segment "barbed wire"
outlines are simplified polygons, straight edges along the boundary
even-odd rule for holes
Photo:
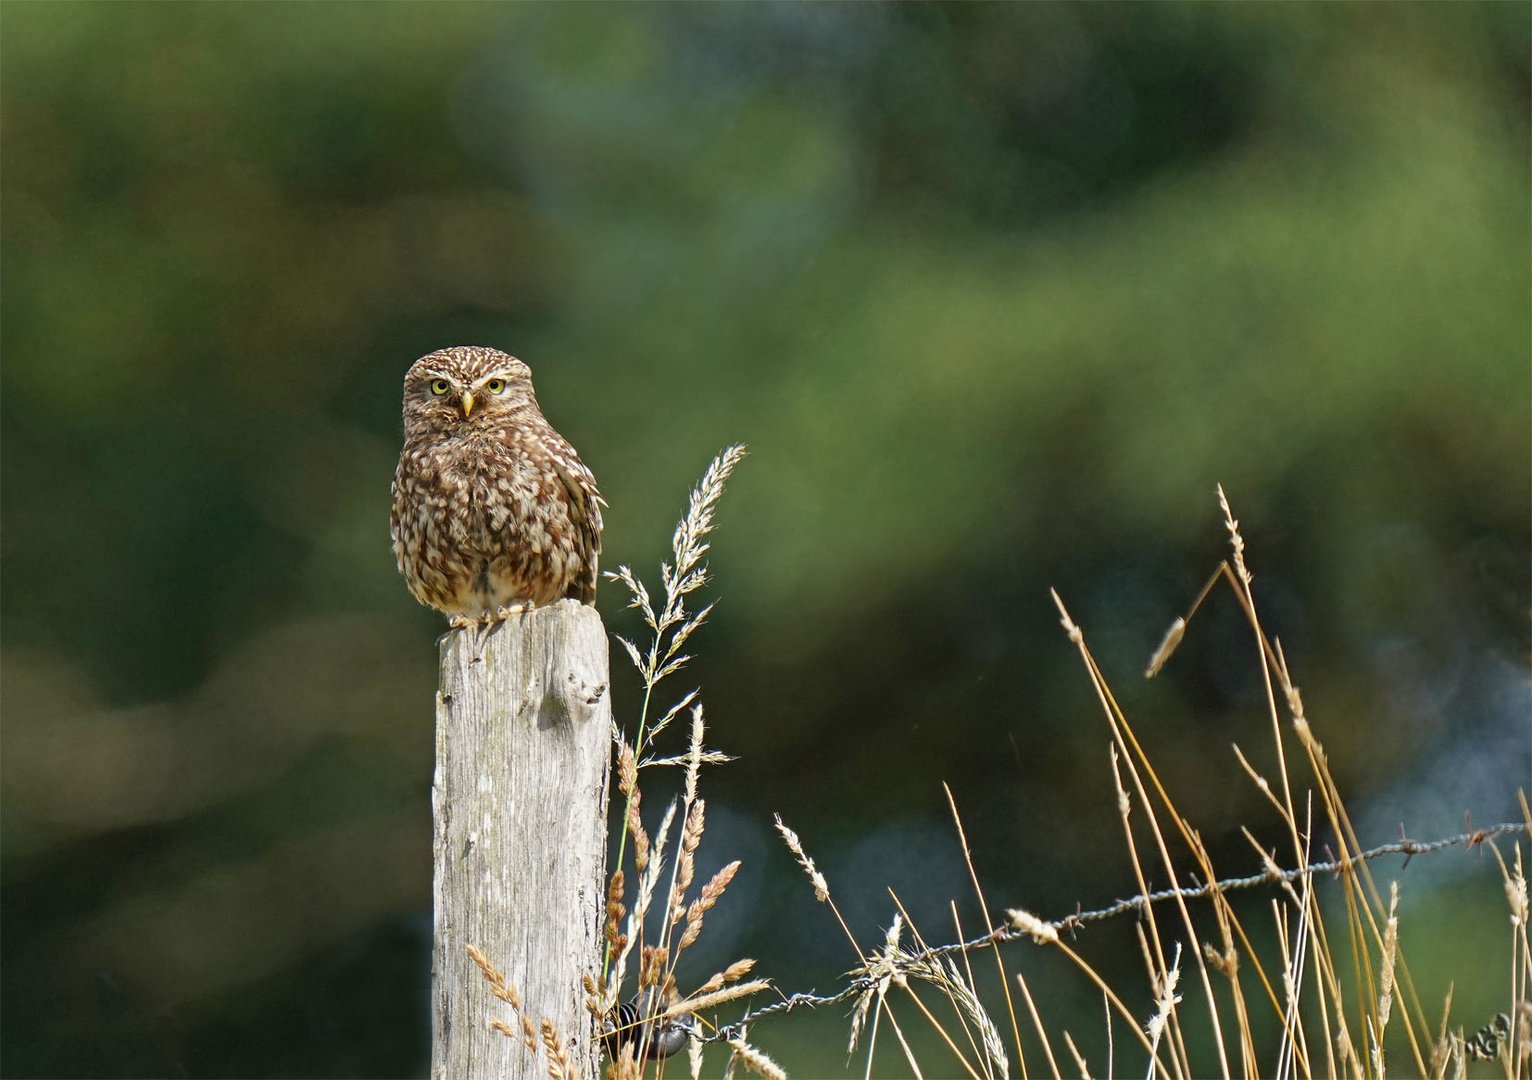
[[[1189,900],[1246,889],[1265,884],[1288,884],[1307,875],[1342,874],[1365,862],[1392,855],[1404,855],[1406,867],[1410,858],[1458,846],[1476,847],[1493,838],[1513,833],[1528,833],[1527,823],[1506,822],[1423,843],[1406,837],[1367,850],[1349,858],[1329,860],[1277,872],[1269,871],[1185,888],[1169,888],[1117,901],[1110,905],[1045,922],[1041,920],[1024,930],[1005,923],[982,935],[967,940],[926,948],[909,954],[909,963],[1033,937],[1042,926],[1057,932],[1071,931],[1087,924],[1146,910],[1149,905],[1176,899]],[[749,1010],[738,1020],[716,1029],[701,1040],[708,1043],[743,1037],[746,1028],[763,1017],[790,1012],[798,1008],[818,1008],[844,1003],[875,987],[882,976],[855,972],[847,985],[832,994],[820,995],[811,991],[795,993],[769,1005]]]

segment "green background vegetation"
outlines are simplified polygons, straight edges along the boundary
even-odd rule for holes
[[[753,448],[724,501],[712,559],[720,608],[695,643],[714,742],[742,760],[704,779],[711,810],[698,878],[732,857],[746,862],[696,950],[696,979],[745,954],[786,989],[832,986],[854,957],[768,828],[777,810],[805,837],[859,935],[880,941],[892,884],[934,941],[950,937],[949,897],[978,925],[939,785],[952,783],[990,900],[1056,916],[1131,892],[1106,766],[1106,729],[1046,592],[1059,588],[1185,808],[1237,874],[1256,868],[1236,829],[1279,835],[1228,747],[1270,755],[1254,652],[1230,596],[1217,594],[1162,680],[1140,680],[1145,657],[1224,553],[1213,485],[1223,482],[1243,522],[1268,626],[1280,636],[1369,843],[1514,816],[1514,788],[1532,776],[1527,678],[1532,432],[1528,9],[1525,4],[935,6],[8,4],[3,9],[3,634],[4,1071],[10,1076],[420,1075],[427,1049],[433,616],[410,601],[392,566],[386,526],[403,369],[443,344],[490,343],[530,361],[545,411],[594,469],[611,503],[605,553],[652,577],[690,484],[726,442]],[[1472,1030],[1502,1007],[1499,876],[1490,860],[1454,853],[1416,861],[1405,876],[1404,947],[1429,1003],[1455,978],[1457,1016]],[[762,1024],[752,1039],[802,1076],[841,1069],[845,1018],[815,1015]],[[1098,1053],[1100,1002],[1062,971],[1049,980],[1053,1017]],[[1092,940],[1144,993],[1128,926]],[[612,630],[639,631],[610,585],[598,603]]]

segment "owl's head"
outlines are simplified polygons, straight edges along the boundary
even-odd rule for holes
[[[484,346],[458,346],[435,351],[417,360],[406,374],[404,389],[404,417],[406,433],[430,431],[440,433],[495,428],[523,409],[537,409],[529,369],[520,359]]]

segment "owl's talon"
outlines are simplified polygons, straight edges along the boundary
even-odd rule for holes
[[[493,614],[485,617],[486,622],[494,622],[503,621],[515,616],[529,612],[534,609],[535,605],[532,601],[518,601],[512,604],[499,606]]]
[[[459,630],[472,628],[477,625],[477,620],[465,615],[459,614],[450,617],[448,623],[450,628]]]

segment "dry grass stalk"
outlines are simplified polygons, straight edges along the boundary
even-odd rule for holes
[[[918,933],[896,895],[894,901],[899,910],[885,936],[884,946],[870,955],[859,972],[866,988],[858,999],[848,1051],[852,1053],[869,1008],[876,1003],[879,1017],[887,1011],[886,992],[892,987],[905,991],[911,1003],[924,1016],[967,1074],[988,1076],[1009,1076],[1009,1062],[998,1030],[980,1001],[971,980],[947,957],[934,953]],[[973,1064],[916,992],[913,983],[922,983],[935,987],[954,1009],[977,1065]],[[920,1072],[891,1012],[888,1017],[915,1072]],[[912,952],[901,947],[902,930],[907,924],[916,940],[917,950]],[[875,1035],[869,1046],[869,1073],[875,1042]]]
[[[1449,1036],[1448,1028],[1451,1011],[1453,989],[1450,985],[1446,993],[1442,1015],[1430,1061],[1430,1071],[1428,1075],[1434,1080],[1443,1080],[1451,1057],[1452,1041]]]
[[[994,925],[988,903],[980,883],[954,796],[949,786],[944,781],[943,785],[973,890],[980,903],[980,909],[986,926]],[[1009,982],[999,951],[995,949],[992,953],[1010,1024],[1011,1031],[1023,1075],[1027,1073],[1025,1058],[1023,1054],[1015,1005],[1010,993]],[[971,969],[968,974],[968,985],[974,985]],[[956,908],[953,904],[954,923],[958,922]],[[992,1051],[989,1055],[993,1061],[998,1058]],[[1005,1059],[1002,1051],[997,1060]],[[959,926],[959,940],[963,937]]]
[[[510,1004],[516,1009],[520,1009],[520,998],[514,987],[508,985],[503,975],[477,947],[469,944],[466,948],[466,953],[475,965],[479,967],[486,981],[490,984],[493,995],[499,999]]]
[[[829,902],[830,892],[827,881],[817,869],[813,860],[805,851],[798,835],[784,823],[778,814],[774,818],[776,828],[791,852],[807,874],[813,886],[816,900],[822,903]]]
[[[1200,847],[1170,797],[1110,689],[1079,629],[1056,592],[1051,593],[1071,642],[1077,647],[1107,718],[1114,745],[1113,766],[1120,814],[1141,896],[1147,892],[1144,872],[1129,828],[1127,795],[1117,766],[1119,753],[1144,814],[1163,872],[1172,880],[1176,879],[1176,867],[1148,790],[1151,786],[1172,825],[1193,852]],[[1222,1072],[1229,1072],[1226,1048],[1211,982],[1202,954],[1198,932],[1183,897],[1176,892],[1174,900],[1197,965],[1213,1029],[1213,1039]],[[1152,905],[1145,910],[1153,952],[1151,980],[1166,978],[1168,972]],[[1184,1041],[1172,1014],[1171,1040],[1175,1076],[1185,1076],[1189,1070]]]
[[[694,943],[700,934],[706,912],[714,906],[742,864],[737,860],[720,869],[704,887],[697,899],[693,900],[686,910],[686,925],[677,952],[684,950]]]
[[[689,807],[697,798],[697,785],[704,748],[705,727],[702,706],[698,703],[692,707],[692,720],[688,745],[683,800]],[[700,837],[701,826],[696,830]]]
[[[1220,483],[1217,487],[1218,500],[1224,515],[1226,528],[1229,533],[1235,568],[1240,580],[1248,593],[1253,578],[1248,570],[1244,559],[1245,543],[1239,529],[1239,523],[1233,516],[1231,506]]]
[[[695,873],[695,853],[705,829],[705,800],[697,798],[689,806],[681,835],[680,854],[677,865],[677,870],[670,894],[669,917],[672,926],[684,917],[684,894],[691,884]]]
[[[664,714],[647,728],[646,746],[652,746],[682,711],[695,703],[700,693],[699,689],[693,688],[669,706]],[[656,762],[647,758],[642,763],[645,767]]]
[[[965,979],[951,960],[944,957],[936,964],[931,966],[932,976],[929,980],[941,989],[945,996],[958,1005],[964,1017],[978,1030],[980,1037],[978,1050],[983,1051],[980,1059],[984,1067],[984,1076],[991,1077],[997,1075],[1003,1078],[1009,1078],[1009,1062],[999,1030],[982,1004],[970,977]]]
[[[635,867],[641,872],[646,868],[649,856],[650,839],[643,827],[640,812],[642,797],[637,782],[637,767],[634,749],[618,736],[617,771],[619,782],[619,792],[626,797],[624,822],[627,833],[633,837],[634,843]]]
[[[667,588],[667,615],[679,619],[679,614],[672,610],[672,597],[679,598],[700,587],[701,581],[691,585],[691,578],[701,573],[698,563],[710,546],[702,541],[713,531],[716,506],[734,469],[746,455],[745,446],[737,444],[727,448],[714,459],[691,494],[687,513],[678,525],[673,538],[672,547],[676,557],[675,568],[664,575]]]
[[[814,890],[816,900],[827,905],[850,944],[857,954],[860,967],[852,972],[853,978],[868,980],[879,986],[878,995],[879,1012],[874,1016],[874,1032],[883,1011],[882,1003],[887,984],[870,971],[871,962],[864,953],[830,894],[828,883],[806,851],[798,835],[784,823],[779,815],[774,815],[775,826],[790,850],[809,878]],[[865,1019],[868,999],[864,993],[858,1003],[858,1015],[854,1018],[851,1045],[854,1050],[861,1019]],[[902,1045],[903,1037],[891,1015],[891,1023]],[[890,932],[896,939],[899,925],[897,918]],[[892,944],[885,943],[885,953],[892,949]],[[871,1049],[869,1055],[869,1070],[871,1058]]]
[[[1051,1038],[1041,1016],[1024,974],[1019,972],[1015,975],[1023,1001],[1033,1024],[1033,1028],[1041,1043],[1051,1071],[1056,1080],[1060,1078],[1060,1070],[1053,1051]],[[1026,1076],[1024,1058],[1022,1058],[1023,1075]],[[1020,1043],[1018,1038],[1017,1043],[1019,1049]]]
[[[523,1011],[521,997],[515,987],[507,982],[503,974],[477,947],[468,944],[466,953],[475,965],[480,969],[494,996],[511,1007],[514,1017],[520,1021],[521,1031],[501,1019],[491,1019],[489,1023],[490,1028],[509,1038],[519,1040],[534,1056],[538,1050],[538,1042],[533,1024]]]
[[[893,985],[906,992],[910,1001],[933,1028],[966,1073],[972,1077],[979,1077],[978,1065],[983,1065],[987,1076],[993,1076],[991,1068],[995,1063],[985,1058],[984,1051],[974,1038],[974,1029],[993,1028],[986,1015],[976,1023],[974,1012],[984,1014],[971,990],[948,957],[932,954],[900,901],[894,896],[895,904],[914,937],[917,953],[898,950],[893,958],[894,974]],[[916,982],[934,986],[954,1009],[959,1024],[977,1065],[971,1062],[915,989]],[[1003,1075],[1008,1071],[1008,1064],[1002,1060],[999,1064]],[[993,1041],[998,1044],[998,1034]]]
[[[1508,868],[1496,847],[1492,849],[1500,862],[1504,883],[1504,889],[1510,911],[1510,921],[1514,932],[1522,937],[1526,936],[1529,919],[1529,902],[1527,881],[1523,871],[1521,847],[1517,845],[1512,866]]]
[[[975,1004],[959,979],[953,978],[944,962],[928,963],[917,970],[913,967],[901,973],[903,977],[898,983],[899,987],[907,992],[908,998],[935,1031],[966,1075],[976,1078],[982,1075],[977,1064],[971,1062],[913,987],[909,979],[912,975],[934,986],[952,1002],[964,1006],[965,1013]],[[1002,1075],[1008,1075],[1008,1065],[1002,1071]]]
[[[853,1014],[847,1051],[848,1055],[854,1053],[871,1006],[876,1002],[880,1007],[889,986],[897,973],[896,960],[903,923],[902,916],[896,914],[885,935],[884,949],[875,950],[856,973],[866,980],[867,988],[858,996]],[[797,843],[797,837],[778,820],[778,829],[787,837],[790,849]],[[800,862],[808,857],[801,854],[801,843],[794,854],[799,854]]]
[[[661,945],[645,945],[641,952],[639,980],[640,987],[657,986],[663,981],[669,949]]]
[[[673,802],[668,805],[652,841],[649,845],[649,856],[640,874],[639,896],[629,916],[627,931],[629,937],[633,939],[652,903],[654,893],[665,865],[664,855],[677,806]]]
[[[1148,893],[1146,878],[1131,826],[1132,801],[1123,782],[1119,755],[1128,753],[1123,733],[1126,728],[1125,718],[1120,728],[1110,708],[1108,712],[1115,740],[1110,749],[1110,760],[1120,822],[1140,895]],[[1161,943],[1161,934],[1152,905],[1146,905],[1144,915],[1147,929],[1141,924],[1139,931],[1144,960],[1151,986],[1160,987],[1170,980],[1170,972]],[[1155,814],[1133,761],[1128,758],[1126,766],[1147,812],[1147,820],[1163,854],[1164,843]],[[1172,1048],[1181,1054],[1171,1053],[1173,1074],[1178,1077],[1187,1075],[1184,1047],[1179,1040],[1179,1032],[1173,1031]],[[1150,1044],[1150,1057],[1155,1058],[1159,1048],[1158,1031]],[[1082,634],[1076,644],[1084,655],[1090,656]],[[1189,927],[1190,921],[1183,903],[1182,912]],[[1169,864],[1168,854],[1164,854],[1164,863]],[[1218,1043],[1222,1053],[1222,1040],[1219,1036]],[[1174,868],[1168,871],[1174,879]],[[1101,694],[1106,701],[1110,695]],[[1093,658],[1090,662],[1095,673]]]
[[[1002,1075],[1009,1076],[1009,1062],[998,1030],[980,1006],[981,1017],[973,1020],[984,1043],[983,1059],[987,1064],[1002,1063],[1000,1070]],[[979,1002],[976,983],[969,954],[966,950],[959,954],[963,964],[961,980],[973,996],[975,1005]],[[957,940],[966,939],[956,901],[948,901]],[[1012,1028],[1018,1050],[1020,1046],[1019,1034],[1011,1001],[1009,986],[1004,984],[1004,996],[1012,1022]],[[965,1019],[963,1010],[959,1004],[958,1018],[963,1024],[971,1047],[979,1057],[978,1048],[973,1046],[973,1036]],[[997,950],[993,950],[1002,983],[1006,984],[1006,974]],[[1027,1075],[1025,1061],[1022,1057],[1021,1068],[1023,1076]],[[977,881],[970,861],[970,877]],[[928,949],[927,943],[921,938],[922,949]],[[989,918],[986,910],[984,917],[987,926]]]
[[[609,579],[620,581],[630,590],[630,606],[639,610],[655,637],[647,653],[625,639],[621,640],[649,689],[685,664],[687,657],[678,654],[680,649],[711,612],[711,604],[696,613],[688,613],[684,599],[707,583],[707,572],[700,560],[710,547],[703,539],[713,531],[716,507],[730,475],[746,452],[743,446],[733,446],[720,453],[711,463],[697,487],[691,493],[687,512],[678,524],[672,540],[673,563],[662,563],[661,573],[664,596],[664,607],[657,613],[646,588],[627,565],[605,574]],[[644,739],[638,739],[638,747],[643,750]]]
[[[1391,882],[1390,903],[1381,958],[1380,986],[1377,1011],[1378,1021],[1377,1039],[1379,1070],[1381,1075],[1381,1046],[1391,1015],[1393,1002],[1395,965],[1398,951],[1398,925],[1397,908],[1399,897],[1398,881]]]
[[[727,1044],[733,1051],[730,1064],[730,1069],[737,1062],[756,1075],[769,1080],[786,1080],[787,1074],[778,1064],[761,1051],[745,1042],[742,1037],[727,1039]]]
[[[1205,959],[1214,969],[1227,978],[1234,978],[1238,970],[1238,955],[1231,947],[1224,951],[1217,950],[1210,942],[1204,942],[1203,947]]]
[[[672,802],[667,808],[650,849],[650,857],[639,878],[639,892],[632,909],[628,912],[625,927],[619,937],[622,943],[611,965],[608,986],[607,1009],[614,1005],[624,981],[627,963],[633,949],[641,942],[644,921],[652,903],[655,890],[664,867],[664,853],[676,807]]]
[[[652,766],[686,766],[692,759],[688,753],[675,755],[646,757],[639,764],[642,769]],[[735,756],[716,750],[709,749],[703,751],[697,760],[699,764],[712,765],[726,764],[738,760]]]
[[[1093,1075],[1085,1059],[1074,1042],[1070,1033],[1066,1030],[1063,1035],[1067,1047],[1078,1069],[1081,1080],[1092,1080]],[[1056,1068],[1054,1075],[1058,1075]]]
[[[1167,630],[1160,644],[1152,655],[1144,673],[1146,679],[1153,678],[1168,660],[1184,637],[1187,621],[1179,616]]]
[[[701,990],[669,1007],[662,1015],[667,1018],[694,1014],[714,1007],[757,994],[771,987],[770,979],[756,979],[711,991]]]
[[[622,901],[625,885],[625,875],[619,867],[611,876],[605,910],[606,918],[603,933],[609,956],[619,954],[627,943],[628,937],[620,928],[626,908]]]
[[[582,985],[586,995],[584,1003],[587,1011],[596,1022],[597,1030],[601,1030],[608,1012],[606,1001],[607,996],[605,988],[600,985],[588,972],[582,979]]]
[[[540,1028],[542,1045],[548,1060],[548,1073],[550,1080],[574,1080],[574,1075],[566,1048],[559,1036],[555,1025],[550,1019],[543,1019]]]
[[[727,983],[736,981],[752,970],[756,962],[754,959],[742,959],[731,964],[722,972],[716,973],[697,989],[696,994],[706,994],[718,989]]]
[[[1156,1011],[1146,1025],[1146,1033],[1150,1038],[1151,1053],[1158,1047],[1166,1026],[1181,999],[1175,992],[1180,976],[1181,946],[1177,943],[1174,959],[1159,989]]]
[[[514,986],[507,983],[504,976],[484,954],[474,946],[468,945],[465,951],[474,964],[479,967],[494,996],[511,1007],[514,1016],[519,1019],[521,1026],[519,1040],[534,1056],[539,1048],[533,1025],[522,1009],[522,999]],[[489,1023],[490,1028],[512,1039],[518,1039],[518,1033],[514,1027],[502,1020],[492,1019]]]

